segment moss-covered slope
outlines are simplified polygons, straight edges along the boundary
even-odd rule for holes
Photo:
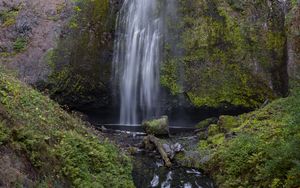
[[[259,110],[237,117],[221,117],[217,125],[212,125],[210,129],[217,126],[217,131],[209,135],[207,140],[201,140],[199,144],[199,151],[203,154],[209,154],[213,157],[207,164],[206,168],[213,174],[217,183],[220,187],[300,187],[300,94],[299,89],[293,91],[291,95],[287,98],[278,99],[265,107]]]
[[[131,166],[129,158],[121,152],[113,145],[104,139],[99,139],[92,130],[85,127],[84,122],[70,115],[62,110],[59,105],[26,85],[21,83],[13,77],[5,73],[1,68],[0,75],[0,151],[2,155],[0,157],[0,163],[4,161],[4,156],[14,156],[9,159],[14,160],[14,164],[24,164],[17,167],[12,168],[18,171],[17,176],[10,171],[1,170],[0,177],[0,185],[11,187],[19,185],[23,186],[62,187],[133,187],[133,183],[131,177]],[[15,178],[17,177],[27,177],[25,178]]]

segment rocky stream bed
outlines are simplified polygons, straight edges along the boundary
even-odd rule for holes
[[[160,141],[164,150],[167,151],[171,162],[171,166],[167,167],[158,150],[155,146],[145,145],[145,141],[149,136],[142,132],[135,132],[114,130],[101,127],[100,129],[105,135],[107,137],[118,145],[132,155],[133,161],[133,170],[132,174],[135,186],[139,188],[154,187],[170,188],[168,187],[181,188],[189,188],[193,187],[200,188],[211,188],[215,187],[212,179],[200,169],[190,168],[184,166],[186,165],[181,165],[181,162],[177,160],[175,155],[188,152],[197,146],[198,138],[191,130],[180,134],[178,129],[174,130],[171,129],[172,134],[168,137],[160,138],[153,137]]]

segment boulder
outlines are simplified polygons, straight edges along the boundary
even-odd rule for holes
[[[169,135],[169,126],[168,117],[166,116],[162,116],[162,117],[158,119],[148,120],[143,122],[142,125],[143,128],[146,133],[152,135],[160,136]]]

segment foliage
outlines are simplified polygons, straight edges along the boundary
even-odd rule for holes
[[[120,152],[117,148],[107,141],[99,140],[93,131],[87,128],[81,120],[63,111],[58,104],[29,87],[21,83],[13,77],[1,71],[0,74],[0,106],[5,110],[8,115],[7,117],[0,114],[4,120],[0,124],[0,143],[10,147],[17,152],[25,156],[29,159],[35,170],[39,172],[38,182],[46,182],[47,185],[55,184],[66,185],[70,184],[75,187],[133,187],[131,176],[131,166],[129,158]]]
[[[15,24],[16,20],[17,15],[18,17],[19,12],[19,8],[14,8],[10,10],[4,10],[0,12],[0,25],[4,27],[8,27],[14,24]]]
[[[16,52],[20,52],[24,50],[26,48],[27,44],[27,40],[24,38],[20,37],[19,36],[13,44],[13,48]]]
[[[299,89],[292,91],[291,97],[279,99],[259,110],[246,114],[240,116],[238,128],[232,128],[230,132],[235,132],[236,136],[230,139],[220,142],[216,145],[208,145],[203,147],[214,152],[213,158],[207,165],[217,182],[222,187],[299,187],[300,185],[300,127],[300,94]],[[212,138],[207,139],[212,141]]]
[[[9,137],[9,130],[8,130],[6,126],[5,128],[4,122],[0,122],[0,146],[6,143]]]

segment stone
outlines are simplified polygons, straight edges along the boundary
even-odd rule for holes
[[[162,145],[162,146],[165,151],[168,155],[169,156],[171,156],[173,152],[170,146],[171,145],[165,144]]]
[[[162,118],[156,119],[145,121],[142,124],[142,126],[144,130],[147,134],[159,136],[164,136],[169,135],[169,125],[168,118],[169,117],[165,116],[160,117]]]
[[[175,144],[171,146],[171,149],[176,153],[183,151],[184,151],[184,150],[183,146],[179,143],[175,143]]]

